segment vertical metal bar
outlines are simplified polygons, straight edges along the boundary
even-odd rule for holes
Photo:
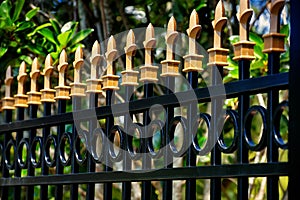
[[[250,104],[249,98],[249,94],[243,94],[238,97],[239,103],[238,107],[240,118],[240,122],[239,120],[240,127],[240,131],[238,145],[237,155],[237,159],[239,164],[243,164],[248,163],[248,150],[244,142],[243,134],[244,126],[244,120],[245,114],[249,108]],[[248,199],[248,177],[239,177],[238,180],[238,199],[241,200]],[[249,79],[250,75],[250,70],[249,72],[250,66],[250,61],[248,60],[239,60],[239,80],[242,80]]]
[[[147,131],[145,127],[144,134],[143,132],[141,140],[142,158],[142,169],[145,170],[149,170],[151,167],[151,159],[148,154],[148,152],[147,143],[149,139],[148,130]],[[142,199],[146,200],[150,200],[151,198],[151,181],[143,181],[142,184]],[[144,82],[144,98],[148,98],[153,96],[153,83]],[[143,123],[146,128],[148,124],[149,124],[151,120],[149,114],[149,110],[146,110],[143,115]]]
[[[19,153],[15,152],[15,169],[14,174],[15,178],[21,177],[21,169],[18,163],[17,154]],[[17,110],[17,121],[21,121],[24,120],[24,107],[18,107]],[[14,186],[14,199],[17,200],[21,198],[21,186]],[[23,131],[17,131],[16,138],[16,147],[17,147],[21,140],[23,136]]]
[[[278,148],[275,143],[274,141],[273,134],[274,129],[273,128],[273,114],[274,110],[278,104],[279,102],[279,90],[276,89],[268,91],[268,122],[267,149],[267,161],[270,162],[278,162]],[[277,176],[267,177],[267,199],[275,199],[273,200],[279,199],[279,195],[278,186],[279,177]],[[268,59],[268,75],[279,73],[280,63],[280,53],[276,52],[275,52],[269,54]]]
[[[34,104],[30,104],[29,107],[29,115],[30,119],[34,119],[38,117],[37,116],[38,105]],[[26,195],[26,199],[29,200],[33,199],[34,197],[34,186],[28,186],[27,188]],[[32,165],[31,160],[32,159],[28,158],[28,164],[27,175],[30,176],[34,176],[35,174],[35,170]],[[29,147],[31,147],[33,141],[35,136],[36,136],[36,129],[32,129],[30,130],[29,139]],[[29,149],[28,148],[29,154],[31,153]]]
[[[129,124],[130,118],[133,116],[129,113],[126,113],[124,117],[124,128],[126,136],[126,141],[125,146],[126,150],[124,151],[123,166],[123,171],[126,171],[131,170],[132,165],[130,156],[127,150],[128,150],[128,137],[130,137],[129,129],[130,129]],[[122,200],[130,200],[131,198],[131,182],[122,182]],[[125,88],[125,102],[130,102],[131,95],[132,95],[134,90],[134,86],[126,85]]]
[[[172,107],[167,106],[165,109],[166,109],[165,124],[165,134],[162,140],[162,147],[166,147],[167,146],[169,141],[167,136],[169,128],[169,124],[172,119],[174,116],[174,108]],[[173,182],[172,180],[168,180],[163,182],[163,199],[166,200],[170,200],[172,199],[173,187]],[[167,168],[172,168],[173,166],[173,160],[171,152],[170,153],[169,148],[165,148],[164,157],[164,166]],[[173,77],[167,76],[166,79],[166,94],[170,94],[174,91],[175,87],[175,78]]]
[[[75,147],[76,143],[77,133],[75,122],[74,123],[72,129],[72,141],[70,141],[70,145],[72,145],[71,149],[73,149],[71,152],[71,173],[74,174],[78,173],[79,171],[79,165],[76,160],[75,152],[75,148],[79,148],[80,147]],[[77,96],[72,96],[72,107],[73,111],[77,111],[78,110],[81,108],[81,97]],[[71,184],[70,194],[70,198],[73,199],[78,199],[78,184],[72,183],[74,184]]]
[[[5,109],[4,112],[4,121],[5,123],[9,123],[12,122],[12,110],[8,109]],[[4,161],[4,159],[2,159],[2,177],[4,178],[8,178],[9,176],[9,171],[6,167]],[[5,149],[9,140],[12,138],[11,133],[5,133],[4,138],[3,150],[4,149]],[[2,187],[2,191],[1,198],[4,199],[8,199],[8,193],[9,187]]]
[[[196,156],[192,148],[191,141],[195,138],[192,138],[192,133],[194,125],[194,123],[198,120],[193,118],[195,117],[193,116],[197,116],[197,106],[192,103],[188,105],[187,117],[188,121],[188,131],[187,135],[189,147],[188,146],[186,157],[186,166],[191,167],[196,165]],[[194,179],[187,179],[186,184],[186,199],[189,200],[195,200],[196,198],[196,180]],[[191,71],[193,72],[188,72],[188,81],[190,85],[191,89],[196,89],[198,86],[198,72]]]
[[[64,125],[59,125],[57,129],[57,139],[56,156],[56,174],[63,174],[63,166],[61,165],[59,152],[60,150],[59,145],[60,139],[65,130],[65,125],[63,124]],[[66,112],[66,100],[64,99],[58,99],[58,114],[61,114]],[[59,184],[57,186],[56,184],[55,199],[57,200],[61,200],[63,197],[63,185]]]
[[[214,145],[214,146],[211,152],[211,164],[212,166],[221,164],[221,153],[215,144],[218,138],[219,133],[217,132],[219,131],[217,127],[218,125],[218,119],[223,116],[220,116],[220,109],[222,105],[222,100],[221,100],[217,98],[212,98],[211,103],[211,126],[210,130],[211,138],[209,142],[210,145]],[[215,200],[220,199],[221,199],[221,178],[212,178],[210,184],[210,198]],[[220,79],[220,76],[223,76],[223,67],[219,66],[213,66],[211,67],[212,77],[212,86],[216,86],[217,85],[222,84],[222,79]]]
[[[299,76],[300,72],[299,64],[300,46],[300,24],[298,20],[300,19],[300,1],[296,0],[291,0],[290,3],[291,14],[290,21],[291,25],[290,46],[290,61],[289,84],[289,132],[288,140],[289,144],[289,187],[288,185],[289,194],[288,195],[290,199],[298,199],[300,180],[300,170],[299,172],[300,164],[300,158],[299,160],[300,150],[299,145],[300,137],[299,133],[300,127],[300,103],[300,95],[298,86],[300,85],[300,80]]]
[[[111,166],[112,166],[109,153],[109,144],[107,143],[104,149],[105,149],[104,153],[105,157],[105,164],[104,166],[105,172],[108,172],[113,170]],[[109,200],[112,199],[112,183],[105,183],[104,186],[104,192],[103,197],[105,200]],[[109,140],[110,130],[113,126],[114,122],[114,119],[112,115],[111,115],[106,118],[106,130],[105,132],[107,141]],[[112,96],[113,98],[113,90],[108,89],[106,92],[106,105],[110,107],[113,101]]]
[[[96,128],[97,128],[97,120],[93,119],[91,119],[89,123],[89,136],[87,137],[87,141],[88,145],[87,149],[90,149],[90,151],[87,151],[87,169],[89,173],[94,172],[95,172],[95,164],[92,157],[92,154],[90,153],[92,148],[93,130]],[[88,200],[93,200],[95,197],[95,184],[93,183],[89,183],[87,186],[87,196],[86,196]],[[98,101],[98,94],[96,93],[90,93],[89,100],[89,108],[93,108],[97,107]]]
[[[49,175],[49,169],[46,164],[44,157],[44,151],[42,151],[41,167],[41,171],[42,175],[46,176]],[[41,185],[40,195],[40,199],[47,199],[48,197],[48,185]],[[43,103],[44,109],[43,116],[47,116],[51,115],[51,103],[49,102],[45,102]],[[43,128],[43,145],[46,145],[46,140],[48,136],[50,133],[50,127],[47,127]]]

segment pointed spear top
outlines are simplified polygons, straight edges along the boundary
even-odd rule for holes
[[[39,72],[40,67],[37,57],[35,57],[32,63],[31,70],[31,74],[38,72]]]
[[[239,11],[240,9],[239,13],[243,13],[245,11],[250,8],[249,0],[240,0],[240,7]]]
[[[127,35],[126,44],[125,48],[124,49],[126,54],[130,56],[133,56],[135,52],[136,49],[135,38],[134,32],[130,29],[130,30]]]
[[[93,57],[98,54],[100,54],[100,45],[98,41],[96,40],[93,45],[92,48],[92,57]]]
[[[44,73],[46,73],[46,71],[50,68],[52,68],[52,64],[53,62],[52,58],[50,54],[49,53],[46,57],[45,62]]]
[[[67,63],[67,55],[65,50],[64,48],[60,54],[59,63],[59,65],[63,65]]]
[[[168,34],[170,32],[176,31],[176,25],[177,27],[176,21],[174,17],[175,16],[172,16],[169,21],[168,23],[167,30]]]
[[[135,44],[135,37],[134,33],[132,29],[130,29],[127,35],[126,46],[128,47],[132,45],[133,44]]]
[[[26,65],[24,61],[23,60],[19,68],[19,74],[17,78],[19,81],[23,76],[27,76],[26,71]]]
[[[225,16],[225,12],[224,5],[222,0],[219,0],[219,1],[215,9],[215,20],[217,20]]]
[[[285,4],[285,0],[272,0],[271,5],[270,12],[271,12],[270,29],[270,33],[275,32],[275,33],[280,31],[280,29],[278,21],[280,18],[280,14]]]
[[[107,48],[107,53],[109,53],[115,50],[116,48],[116,42],[114,37],[112,36],[111,35],[108,41]]]
[[[12,71],[11,66],[8,66],[6,72],[5,85],[10,85],[12,80],[13,80]]]
[[[155,44],[156,46],[156,41],[155,37],[154,28],[152,24],[150,22],[146,29],[145,40],[143,43],[145,48],[148,49],[154,48]]]
[[[146,32],[145,41],[148,41],[155,37],[154,31],[154,27],[153,26],[150,22],[146,29]]]
[[[199,34],[201,29],[201,26],[199,24],[199,20],[198,15],[195,9],[194,9],[191,14],[190,16],[189,27],[187,30],[187,32],[189,36],[190,37],[195,39]]]
[[[83,59],[83,51],[81,47],[79,46],[78,46],[75,53],[75,61],[78,61]]]

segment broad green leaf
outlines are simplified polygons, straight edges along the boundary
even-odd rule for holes
[[[289,27],[289,25],[287,24],[285,25],[283,25],[280,30],[281,35],[282,34],[285,34],[287,37],[289,34],[289,30],[290,32]]]
[[[49,41],[53,43],[58,46],[59,46],[59,44],[55,37],[55,36],[51,30],[47,28],[43,28],[43,29],[37,31],[38,33],[42,35]]]
[[[257,46],[259,46],[262,50],[264,47],[264,43],[263,39],[259,36],[251,32],[249,34],[249,40],[255,42]]]
[[[8,1],[3,1],[0,6],[0,14],[1,12],[0,19],[0,28],[3,28],[8,29],[6,28],[12,26],[13,23],[11,18],[10,16],[11,6]]]
[[[32,60],[30,56],[27,56],[23,55],[19,57],[19,59],[24,61],[28,64],[31,65],[32,64]]]
[[[60,33],[60,27],[59,23],[56,19],[52,18],[54,19],[49,19],[50,23],[51,23],[53,28],[57,35],[58,34]]]
[[[17,24],[17,29],[15,30],[16,32],[19,31],[24,31],[26,29],[32,28],[36,25],[32,22],[28,21],[22,21],[22,22]]]
[[[229,40],[231,44],[233,44],[239,41],[239,35],[233,35],[229,37]]]
[[[54,61],[53,65],[54,64],[58,61],[58,60],[60,53],[58,52],[54,52],[50,53],[50,54],[53,59]]]
[[[280,58],[280,62],[282,63],[286,63],[289,62],[290,58],[290,51],[288,48],[287,51],[282,54],[281,54]]]
[[[71,47],[76,44],[83,40],[84,39],[95,30],[91,29],[85,29],[87,30],[82,30],[75,34],[73,38],[70,41],[68,45],[70,47]]]
[[[70,30],[65,32],[64,32],[58,35],[57,38],[60,44],[61,49],[66,48],[67,45],[71,35],[72,35],[73,31],[72,33],[72,30]]]
[[[196,11],[198,11],[202,8],[207,6],[206,1],[205,0],[201,0],[200,4],[196,7]]]
[[[251,63],[251,67],[249,67],[253,70],[254,69],[261,69],[266,67],[266,61],[265,61],[261,59],[256,61],[255,61]]]
[[[35,28],[35,30],[27,35],[29,37],[30,37],[36,34],[37,31],[47,27],[51,26],[51,23],[47,23],[43,24]]]
[[[7,52],[8,48],[0,47],[0,58]]]
[[[72,29],[76,31],[77,26],[78,22],[70,21],[71,22],[67,22],[66,25],[65,23],[61,29],[61,31],[62,33]]]
[[[18,45],[19,44],[15,41],[10,41],[9,46],[12,47],[17,47]]]
[[[28,50],[29,50],[35,54],[42,56],[43,54],[45,57],[45,52],[43,48],[42,47],[38,45],[32,44],[31,45],[30,43],[25,46]]]
[[[265,55],[262,51],[262,49],[259,45],[255,45],[254,48],[254,53],[255,57],[259,59],[263,59],[265,56]]]
[[[14,22],[18,20],[19,18],[19,16],[23,8],[25,0],[17,0],[15,3],[15,9],[13,15],[12,21]]]
[[[32,9],[25,14],[26,20],[27,21],[28,21],[33,17],[36,15],[39,10],[38,6],[37,8]]]

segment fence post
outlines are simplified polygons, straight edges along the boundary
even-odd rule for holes
[[[135,37],[134,33],[131,29],[127,35],[126,45],[124,49],[125,50],[126,58],[126,70],[121,72],[122,74],[122,81],[121,85],[125,87],[125,101],[128,102],[130,101],[131,95],[133,95],[134,90],[134,86],[138,85],[137,81],[139,72],[133,70],[133,59],[137,47],[135,43]],[[126,152],[122,155],[124,155],[123,162],[123,170],[127,171],[132,169],[131,168],[132,166],[131,161],[132,163],[129,153],[128,154],[129,148],[129,142],[133,142],[128,137],[132,137],[129,132],[131,127],[130,120],[133,116],[132,114],[128,113],[124,115],[124,128],[126,136],[124,137],[126,138],[125,147]],[[122,185],[122,198],[123,200],[127,200],[131,199],[131,182],[123,182]]]
[[[222,41],[222,36],[221,38],[222,31],[224,27],[227,22],[227,18],[225,16],[225,12],[223,2],[220,0],[217,5],[215,11],[215,18],[212,23],[214,30],[214,47],[208,50],[209,56],[209,63],[207,64],[211,69],[212,86],[217,86],[215,85],[223,84],[222,77],[223,79],[223,67],[228,65],[227,60],[227,55],[229,50],[221,47]],[[212,112],[211,121],[211,125],[209,134],[211,135],[209,140],[209,144],[214,146],[211,152],[211,164],[212,166],[221,164],[221,153],[217,146],[217,142],[219,134],[222,130],[219,129],[218,125],[221,120],[220,119],[224,117],[220,111],[224,103],[220,97],[216,97],[211,99],[211,114]],[[210,184],[210,199],[221,199],[221,178],[212,178]]]
[[[285,35],[279,33],[280,29],[280,14],[285,4],[285,0],[272,0],[271,4],[270,13],[270,34],[263,35],[264,41],[264,48],[263,52],[268,54],[268,75],[271,75],[279,73],[280,65],[280,54],[285,51],[284,48],[284,41]],[[268,119],[267,152],[267,158],[268,162],[278,162],[278,148],[274,140],[274,123],[273,119],[274,115],[274,111],[279,103],[279,90],[270,90],[268,93],[268,103],[267,101],[268,109]],[[279,199],[279,194],[278,187],[279,176],[267,177],[267,199],[275,199],[273,200]],[[280,124],[277,125],[280,126]]]
[[[81,98],[85,96],[85,90],[86,84],[82,83],[81,82],[81,76],[80,71],[83,64],[84,63],[83,56],[82,48],[80,46],[76,49],[75,56],[75,61],[73,62],[74,72],[74,82],[70,84],[71,89],[71,93],[70,95],[72,98],[72,110],[75,112],[81,109]],[[80,126],[80,122],[75,121],[73,122],[72,135],[72,142],[70,142],[71,148],[74,151],[71,151],[71,174],[75,174],[79,172],[79,165],[77,161],[76,154],[76,153],[80,152],[80,143],[81,142],[77,143],[78,131],[81,131],[78,129]],[[71,190],[70,199],[74,199],[78,198],[78,184],[71,184]]]
[[[91,75],[90,79],[87,80],[87,89],[86,93],[88,93],[89,97],[89,108],[94,108],[98,106],[98,94],[102,93],[101,83],[102,79],[98,79],[97,72],[99,67],[99,63],[103,60],[102,56],[100,54],[100,46],[98,42],[99,41],[95,41],[92,48],[92,54],[90,58],[91,66]],[[93,131],[97,128],[98,121],[94,119],[91,119],[89,123],[89,134],[87,137],[87,149],[90,151],[87,151],[87,166],[88,172],[95,172],[95,164],[93,159],[92,150]],[[95,195],[95,184],[90,182],[87,186],[87,195],[86,195],[88,200],[93,200]]]
[[[67,55],[64,49],[62,51],[59,58],[58,72],[59,70],[59,81],[58,86],[55,87],[56,93],[55,100],[57,100],[58,104],[58,114],[61,114],[66,112],[66,101],[70,99],[69,94],[70,87],[65,85],[65,73],[67,69],[68,65],[67,60]],[[60,145],[61,138],[63,134],[65,131],[65,124],[60,124],[57,128],[57,136],[56,157],[56,174],[63,174],[63,166],[61,162],[60,155]],[[58,184],[57,186],[56,184],[55,199],[59,200],[63,198],[63,185]]]
[[[166,38],[165,36],[167,50],[166,55],[166,60],[161,61],[162,67],[162,72],[161,77],[165,78],[166,86],[166,94],[170,94],[174,92],[175,88],[175,77],[181,75],[178,73],[180,61],[175,60],[175,46],[178,35],[178,33],[176,30],[176,19],[172,16],[168,22],[167,31]],[[164,168],[173,168],[173,158],[169,148],[166,148],[169,144],[168,134],[170,122],[174,116],[174,108],[166,105],[165,110],[166,108],[165,125],[164,130],[165,134],[162,140],[162,145],[165,149],[164,156]],[[168,180],[163,182],[163,200],[172,199],[173,187],[173,181]]]
[[[50,54],[48,54],[45,60],[45,64],[43,72],[44,78],[44,89],[40,90],[42,94],[41,99],[41,101],[43,104],[44,109],[43,116],[47,116],[51,115],[51,105],[56,101],[54,100],[55,94],[55,90],[50,88],[51,80],[51,75],[53,71],[52,60],[52,58]],[[49,169],[47,165],[46,160],[45,150],[46,150],[45,146],[49,144],[46,144],[48,136],[50,135],[50,127],[46,127],[44,128],[43,129],[43,140],[42,138],[43,144],[43,149],[41,157],[42,157],[41,164],[41,171],[42,175],[48,175],[49,173]],[[40,195],[40,199],[47,199],[48,197],[48,185],[41,185]]]
[[[8,123],[12,122],[12,111],[15,109],[14,104],[14,98],[11,97],[11,87],[13,80],[12,71],[11,66],[9,66],[6,71],[5,86],[5,96],[2,100],[2,107],[4,114],[4,123]],[[2,177],[4,178],[8,178],[9,176],[9,171],[5,162],[5,159],[9,159],[11,158],[6,158],[6,148],[8,143],[12,138],[11,133],[5,133],[4,135],[3,150],[2,169]],[[8,194],[9,188],[7,187],[2,187],[2,191],[1,198],[4,199],[8,199]]]
[[[193,10],[191,14],[189,24],[189,28],[187,29],[187,33],[189,37],[189,54],[184,56],[184,67],[183,72],[188,72],[188,81],[190,85],[190,89],[196,89],[198,86],[198,72],[202,71],[202,63],[203,55],[199,55],[198,52],[196,39],[198,38],[200,34],[201,28],[196,10]],[[195,123],[198,123],[197,117],[197,111],[198,109],[197,104],[192,103],[188,105],[187,116],[188,123],[187,140],[189,146],[187,150],[186,166],[191,167],[196,166],[196,155],[193,151],[193,146],[191,145],[194,139],[195,134],[194,134],[197,130],[198,126],[195,126]],[[188,179],[186,182],[186,199],[192,200],[196,198],[196,179]]]
[[[237,15],[240,23],[239,28],[240,41],[234,44],[234,57],[233,59],[238,61],[239,67],[239,80],[249,79],[250,75],[250,64],[251,60],[255,58],[254,55],[254,51],[253,47],[255,43],[249,41],[249,22],[251,17],[253,13],[253,10],[249,8],[249,0],[240,0],[240,9]],[[249,94],[241,94],[238,99],[239,103],[238,107],[240,118],[239,125],[240,123],[239,143],[238,141],[237,159],[239,164],[248,163],[248,150],[245,144],[243,135],[244,129],[244,118],[247,111],[250,105]],[[244,199],[248,199],[248,177],[238,177],[238,199],[240,200]]]
[[[39,68],[40,68],[37,58],[35,58],[32,64],[30,75],[31,81],[31,88],[30,92],[27,93],[28,96],[29,114],[30,119],[33,119],[37,117],[38,106],[42,103],[40,101],[41,97],[41,93],[38,90],[37,85],[37,81],[40,74]],[[29,176],[34,176],[35,170],[31,161],[31,153],[34,153],[30,151],[30,150],[32,146],[34,139],[36,136],[36,129],[30,129],[29,140],[29,147],[28,151],[29,151],[28,155],[30,155],[28,159],[28,163],[27,174]],[[28,186],[27,189],[26,194],[26,198],[29,200],[34,198],[34,186]]]
[[[289,194],[288,195],[290,199],[298,199],[299,192],[300,178],[300,170],[299,172],[300,164],[300,158],[299,160],[300,150],[299,145],[300,137],[299,133],[300,127],[300,103],[300,95],[298,86],[300,85],[300,81],[299,77],[300,71],[299,65],[300,45],[300,22],[299,24],[300,14],[299,12],[300,8],[300,1],[296,0],[290,0],[291,16],[291,25],[290,48],[290,57],[289,88],[290,95],[289,98],[289,139],[288,137],[289,145],[289,187],[288,185]]]
[[[108,41],[107,48],[107,52],[105,53],[107,64],[107,73],[106,75],[102,77],[103,81],[103,88],[106,92],[106,106],[111,106],[114,102],[114,98],[113,91],[119,89],[118,84],[119,76],[115,75],[114,75],[113,71],[114,63],[115,60],[117,55],[116,44],[115,40],[113,36],[111,36]],[[114,117],[111,115],[106,118],[106,130],[105,132],[106,136],[105,141],[108,141],[105,143],[104,151],[105,159],[104,157],[105,163],[104,167],[106,172],[112,171],[112,163],[110,159],[109,150],[110,141],[109,140],[110,131],[114,124]],[[112,183],[105,183],[104,186],[103,199],[108,200],[112,199]]]

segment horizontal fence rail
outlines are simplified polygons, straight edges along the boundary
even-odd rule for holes
[[[289,177],[290,173],[289,158],[283,158],[279,155],[287,155],[290,140],[281,131],[283,120],[289,121],[288,110],[290,106],[289,100],[280,98],[280,92],[288,92],[290,85],[290,72],[280,72],[280,55],[285,51],[284,44],[285,35],[279,33],[280,13],[286,1],[280,0],[272,0],[270,5],[270,33],[263,36],[264,40],[264,53],[268,54],[268,70],[266,75],[259,77],[250,77],[250,63],[255,59],[254,50],[255,42],[249,41],[249,22],[253,13],[248,0],[242,0],[238,16],[240,31],[239,41],[233,45],[234,55],[233,59],[238,63],[238,80],[224,83],[225,72],[229,50],[222,47],[222,32],[227,21],[222,0],[217,4],[213,23],[214,33],[214,47],[206,51],[197,42],[201,28],[196,10],[191,13],[187,35],[182,36],[176,30],[176,21],[174,17],[170,19],[164,36],[166,59],[159,64],[154,63],[154,51],[159,40],[151,23],[143,32],[144,64],[136,70],[134,66],[135,53],[142,44],[136,44],[135,36],[141,32],[130,30],[122,40],[126,40],[125,46],[119,45],[123,43],[112,35],[107,41],[105,54],[101,52],[100,44],[96,41],[93,46],[89,67],[90,78],[84,80],[82,72],[85,62],[82,48],[78,47],[75,53],[73,83],[67,84],[65,78],[69,68],[68,57],[65,51],[61,52],[57,68],[53,64],[51,56],[47,56],[42,73],[37,58],[33,61],[30,74],[30,91],[25,91],[27,77],[25,61],[20,65],[17,80],[17,93],[12,96],[13,78],[11,67],[7,67],[5,83],[5,96],[2,100],[2,112],[5,120],[0,126],[1,172],[0,185],[2,199],[46,199],[50,198],[61,199],[65,198],[76,199],[83,197],[87,199],[113,199],[117,187],[121,193],[118,197],[130,200],[138,185],[139,199],[155,199],[157,187],[161,190],[159,199],[175,199],[176,186],[180,185],[183,199],[199,199],[199,181],[208,180],[210,199],[221,199],[225,191],[226,180],[234,180],[235,198],[240,199],[251,199],[250,194],[256,177],[261,177],[265,199],[277,199],[284,196],[279,179]],[[184,56],[178,61],[176,46],[181,37],[185,48]],[[120,57],[125,59],[126,67],[121,73],[116,73],[115,65]],[[58,85],[52,88],[52,74],[55,69],[58,75]],[[39,74],[44,76],[44,89],[38,90]],[[235,107],[225,107],[225,100],[231,100],[237,102]],[[254,103],[253,99],[260,94],[267,102]],[[100,75],[99,68],[105,66],[105,74]],[[260,154],[263,158],[256,160],[254,155]],[[124,56],[117,55],[122,49]]]

